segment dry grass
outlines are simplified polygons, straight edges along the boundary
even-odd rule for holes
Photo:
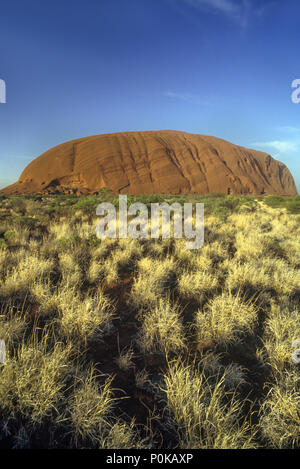
[[[212,274],[206,271],[199,271],[193,272],[189,272],[187,271],[182,274],[178,280],[178,290],[180,294],[184,298],[197,300],[201,302],[208,294],[214,292],[218,286],[218,278]]]
[[[261,409],[260,425],[262,434],[266,438],[268,447],[279,449],[284,449],[299,448],[300,440],[300,394],[299,390],[300,380],[299,374],[295,369],[293,372],[285,373],[271,387]]]
[[[226,281],[226,285],[229,290],[236,291],[243,288],[243,289],[251,287],[255,288],[258,292],[268,288],[271,284],[271,280],[270,275],[266,267],[256,260],[251,260],[245,263],[241,263],[240,261],[230,260],[226,260],[222,266],[227,272]]]
[[[174,285],[175,285],[176,275],[176,262],[170,258],[161,261],[147,257],[140,260],[138,264],[138,274],[134,279],[130,299],[132,305],[137,309],[141,310],[149,308],[156,304],[158,298],[163,298],[168,289]]]
[[[0,315],[0,339],[4,340],[7,345],[14,342],[17,338],[21,338],[22,334],[25,330],[27,325],[27,320],[26,313],[21,309],[16,308],[11,305],[4,305],[1,310]]]
[[[195,322],[197,333],[199,343],[210,343],[228,345],[238,340],[242,333],[253,331],[257,318],[257,309],[250,301],[246,302],[238,295],[234,295],[229,292],[225,292],[221,295],[213,298],[207,305],[204,310],[198,310],[196,314]]]
[[[75,287],[80,285],[81,279],[81,271],[78,264],[76,262],[73,255],[68,253],[62,253],[59,257],[59,266],[62,276],[62,284],[68,285],[71,288]]]
[[[64,335],[68,337],[71,341],[87,344],[88,339],[99,340],[105,332],[109,330],[115,311],[115,307],[111,300],[99,289],[93,297],[88,296],[83,298],[74,290],[66,289],[63,296],[59,294],[59,324]]]
[[[266,361],[271,366],[273,374],[277,377],[281,375],[287,368],[291,368],[292,364],[291,357],[293,351],[292,344],[294,340],[300,338],[300,315],[298,310],[294,310],[291,308],[273,303],[267,320],[266,321],[265,330],[263,338],[263,344],[267,353]]]
[[[173,305],[169,299],[159,299],[156,305],[146,313],[144,315],[142,324],[138,338],[138,345],[143,353],[156,352],[167,354],[170,352],[175,352],[185,348],[185,335],[178,305]]]
[[[131,449],[148,449],[152,446],[149,443],[149,439],[145,438],[141,438],[136,429],[134,419],[128,424],[121,421],[114,424],[110,430],[108,436],[102,439],[100,448],[109,450],[114,449],[122,450]]]
[[[140,371],[136,371],[135,376],[136,386],[141,389],[145,388],[149,382],[149,375],[146,369],[144,369]]]
[[[115,361],[118,367],[122,370],[126,371],[134,367],[134,363],[133,360],[134,356],[134,352],[132,348],[130,347],[122,350],[119,354],[120,355],[115,358]]]
[[[292,359],[293,341],[300,338],[299,307],[300,279],[300,223],[296,216],[287,213],[285,209],[273,209],[259,202],[254,209],[251,204],[234,211],[224,209],[220,216],[214,213],[214,206],[207,198],[209,212],[205,219],[205,243],[200,250],[186,250],[186,239],[137,240],[133,239],[95,239],[96,216],[71,206],[78,200],[50,197],[42,201],[26,199],[13,202],[10,216],[1,224],[0,237],[0,336],[6,347],[6,362],[0,365],[0,445],[17,448],[44,447],[122,449],[157,448],[239,449],[244,448],[300,448],[299,402],[300,394],[299,371]],[[1,209],[9,209],[10,198],[0,201]],[[224,204],[232,204],[232,198],[225,199]],[[137,424],[133,415],[143,422]]]
[[[42,278],[49,277],[53,267],[52,261],[47,259],[42,259],[34,255],[28,255],[22,259],[18,265],[9,270],[0,285],[0,296],[7,298],[11,298],[16,297],[20,299],[24,298],[29,291],[31,286],[37,281],[41,280]]]
[[[174,427],[178,434],[180,448],[189,449],[244,449],[255,448],[254,440],[256,429],[249,424],[246,419],[241,416],[242,403],[236,398],[234,393],[228,394],[225,384],[226,371],[211,382],[200,370],[184,364],[179,360],[169,364],[169,368],[165,376],[165,388],[167,400],[167,407],[170,413],[170,425]]]
[[[91,370],[83,377],[77,379],[78,382],[75,383],[72,401],[69,409],[71,425],[73,429],[73,436],[76,447],[83,441],[89,440],[94,443],[100,444],[106,429],[109,425],[108,417],[110,417],[114,404],[114,398],[111,384],[112,379],[107,377],[102,386],[97,385],[95,371],[92,367]]]
[[[60,399],[63,391],[66,385],[66,380],[68,375],[72,370],[69,359],[70,357],[71,347],[58,342],[51,345],[52,340],[50,331],[44,330],[42,337],[38,340],[37,335],[34,333],[26,342],[24,341],[19,345],[13,353],[9,354],[6,362],[1,372],[0,391],[0,407],[5,414],[13,418],[20,414],[30,420],[32,426],[41,422],[45,417],[49,417],[56,410],[56,406]]]

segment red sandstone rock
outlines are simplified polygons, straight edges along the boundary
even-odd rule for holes
[[[213,193],[222,192],[234,194],[277,194],[295,196],[297,192],[294,180],[286,166],[265,153],[235,145],[219,138],[176,131],[168,130],[164,131],[149,131],[106,134],[82,138],[64,143],[49,150],[32,161],[24,170],[18,182],[0,191],[5,194],[47,193],[57,191],[68,193],[72,189],[78,194],[92,193],[106,186],[116,192],[132,194],[147,193],[168,193],[172,194],[189,193]]]

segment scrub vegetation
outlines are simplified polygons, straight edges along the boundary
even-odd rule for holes
[[[110,201],[117,207],[117,197],[110,190],[101,190],[97,196],[43,195],[0,197],[0,337],[6,344],[6,360],[0,367],[0,448],[97,448],[101,449],[176,448],[197,449],[300,448],[300,370],[292,360],[292,343],[300,337],[300,213],[299,198],[205,195],[154,195],[128,196],[128,203],[143,202],[149,207],[152,202],[203,202],[205,209],[205,245],[197,250],[186,250],[184,239],[98,239],[96,235],[96,207],[102,201]]]

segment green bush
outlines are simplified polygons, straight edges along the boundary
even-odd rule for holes
[[[86,212],[94,212],[99,204],[99,199],[94,196],[83,196],[85,197],[81,197],[73,206],[73,209],[78,210],[82,210]]]
[[[9,241],[13,239],[15,235],[15,232],[13,230],[9,230],[4,233],[4,237],[6,241]]]
[[[115,195],[112,189],[110,189],[105,187],[98,190],[98,197],[104,202],[111,201],[114,199]]]
[[[279,196],[269,196],[264,199],[265,204],[271,207],[277,208],[282,206],[284,204],[285,200],[283,197]]]
[[[284,198],[280,196],[268,196],[268,197],[264,199],[264,203],[269,206],[273,208],[286,208],[289,213],[295,214],[299,214],[300,212],[300,196],[297,196],[293,198]]]
[[[101,243],[101,239],[99,238],[95,235],[92,236],[92,237],[88,239],[88,245],[92,247],[96,247],[100,245]]]
[[[165,199],[162,195],[151,194],[131,195],[123,194],[128,196],[127,197],[127,203],[128,207],[133,204],[136,203],[141,203],[145,204],[148,208],[150,208],[152,203],[163,203]],[[118,208],[119,206],[119,197],[115,197],[112,202],[115,207]]]
[[[19,212],[23,215],[25,215],[26,211],[26,204],[22,196],[14,196],[16,197],[12,197],[9,199],[10,205],[13,209]]]
[[[68,247],[73,246],[76,244],[81,244],[81,239],[79,236],[75,235],[68,238],[64,237],[59,238],[57,241],[58,244],[60,248]]]
[[[300,214],[300,197],[298,196],[293,199],[290,199],[286,201],[286,207],[288,212],[294,214]]]

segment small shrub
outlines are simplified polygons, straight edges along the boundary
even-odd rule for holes
[[[82,210],[83,212],[92,213],[96,213],[96,209],[100,202],[99,199],[98,199],[93,196],[83,196],[85,197],[80,197],[80,198],[72,207],[72,209],[77,210]]]
[[[269,196],[264,199],[264,203],[269,206],[275,208],[281,207],[284,203],[284,198],[280,196],[275,196],[275,195],[273,196]]]
[[[15,237],[15,231],[11,230],[9,230],[5,232],[4,235],[5,240],[8,242],[12,241]]]

